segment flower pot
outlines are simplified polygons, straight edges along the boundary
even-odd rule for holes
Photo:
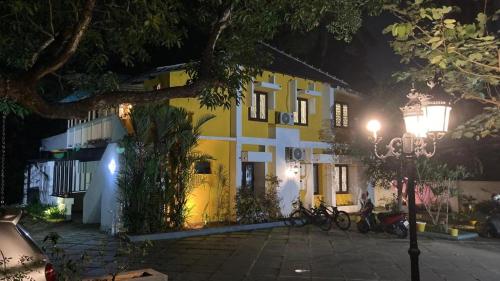
[[[459,236],[458,235],[459,230],[456,228],[451,228],[450,231],[450,235],[455,237]]]
[[[416,222],[417,226],[417,231],[420,232],[425,232],[425,228],[426,224],[425,222]]]
[[[477,220],[470,220],[470,224],[471,226],[475,226],[477,222]]]

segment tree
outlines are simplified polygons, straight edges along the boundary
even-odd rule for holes
[[[496,29],[500,9],[495,10],[495,1],[456,1],[457,5],[470,5],[462,9],[458,6],[442,6],[440,1],[422,0],[400,1],[396,4],[385,5],[385,9],[395,16],[396,22],[385,29],[383,33],[390,33],[393,37],[391,45],[395,53],[401,56],[401,62],[409,65],[408,69],[395,75],[401,80],[428,81],[438,69],[442,74],[442,81],[447,92],[461,99],[473,100],[484,104],[484,111],[463,124],[457,127],[453,134],[454,138],[469,137],[477,138],[500,134],[500,43]],[[469,19],[464,15],[472,4],[482,2],[481,11],[476,11],[474,19]]]
[[[451,167],[446,164],[439,163],[434,160],[423,158],[417,160],[416,168],[417,176],[416,194],[424,206],[433,224],[438,225],[443,205],[444,203],[446,207],[446,213],[445,230],[448,226],[449,198],[457,194],[456,181],[463,179],[469,176],[469,175],[465,168],[462,166]]]
[[[121,143],[124,149],[118,183],[123,211],[124,225],[130,233],[145,233],[162,231],[166,228],[178,229],[183,227],[188,214],[187,203],[188,196],[193,187],[192,183],[194,164],[199,161],[205,161],[211,157],[195,150],[201,131],[201,127],[216,116],[210,115],[201,116],[196,122],[192,122],[186,110],[165,105],[157,105],[153,106],[134,106],[131,117],[134,134],[126,136]]]
[[[110,106],[125,102],[139,104],[163,101],[174,98],[194,97],[200,100],[201,104],[208,107],[222,106],[229,107],[233,101],[239,102],[241,97],[239,89],[257,73],[268,58],[257,52],[258,43],[272,38],[281,26],[288,25],[294,30],[307,31],[323,23],[338,39],[347,40],[359,28],[364,11],[375,12],[380,5],[379,0],[327,1],[278,0],[270,2],[266,0],[197,0],[193,1],[171,0],[128,1],[108,0],[78,0],[74,1],[54,0],[8,0],[0,6],[0,91],[3,103],[14,103],[42,116],[50,118],[77,118],[85,116],[89,110]],[[137,92],[120,89],[117,69],[130,67],[149,60],[157,50],[165,52],[174,47],[180,47],[193,36],[197,36],[194,44],[202,46],[194,60],[186,66],[191,78],[185,86],[163,88],[157,90]],[[90,93],[88,97],[78,101],[63,103],[56,102],[76,89],[84,90]]]

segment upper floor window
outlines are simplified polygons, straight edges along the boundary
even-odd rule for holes
[[[348,105],[344,103],[336,102],[334,106],[334,119],[335,127],[349,127],[349,109]]]
[[[297,112],[294,113],[294,123],[298,125],[308,125],[308,103],[307,99],[301,98],[297,98],[296,105],[297,103]]]
[[[252,96],[252,105],[249,109],[249,118],[250,120],[261,121],[267,121],[268,119],[268,105],[267,94],[265,93],[259,92],[255,92]]]

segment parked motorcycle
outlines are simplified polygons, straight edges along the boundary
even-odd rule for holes
[[[487,215],[486,222],[478,222],[475,227],[479,235],[483,237],[500,237],[500,194],[492,195],[492,202],[495,206],[488,217]]]
[[[382,231],[394,234],[396,234],[398,238],[406,238],[408,233],[409,223],[407,219],[405,214],[401,213],[380,213],[375,216],[371,210],[365,212],[361,212],[361,220],[357,224],[358,231],[362,233],[366,233],[371,230],[374,231]]]

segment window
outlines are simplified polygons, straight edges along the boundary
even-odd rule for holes
[[[346,165],[336,165],[335,168],[335,177],[337,180],[336,184],[337,184],[336,188],[336,192],[339,193],[347,193],[348,191],[348,166]]]
[[[254,105],[249,108],[249,120],[260,121],[267,121],[268,119],[268,105],[267,94],[265,93],[259,92],[255,92],[252,96],[252,105]]]
[[[198,174],[211,174],[211,166],[209,161],[200,161],[195,163],[195,173]]]
[[[253,191],[254,185],[254,163],[248,162],[243,162],[242,165],[242,187],[246,187],[252,189]]]
[[[335,103],[334,114],[335,127],[348,127],[349,125],[349,114],[348,116],[349,109],[348,105],[344,103]]]
[[[297,98],[297,112],[294,113],[294,123],[298,125],[308,125],[308,103],[307,99],[299,98]]]
[[[317,164],[313,164],[313,185],[314,195],[318,195],[320,193],[319,184],[319,165]]]

